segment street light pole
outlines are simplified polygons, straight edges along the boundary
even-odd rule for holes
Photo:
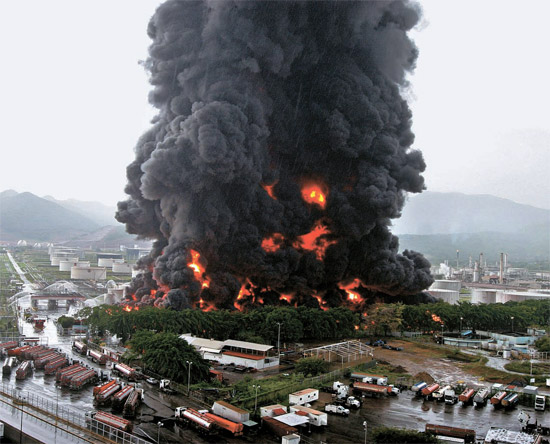
[[[281,322],[277,322],[278,326],[278,338],[277,342],[278,352],[278,357],[280,361],[280,328],[282,323]]]
[[[512,326],[512,333],[514,333],[514,316],[511,316]]]
[[[186,362],[188,365],[188,397],[190,393],[190,372],[191,366],[193,363],[194,362],[187,361]]]
[[[460,335],[462,331],[462,325],[463,317],[460,317],[460,333],[459,331]]]
[[[366,419],[363,423],[365,435],[364,433],[364,444],[367,444],[367,423]]]
[[[158,426],[157,439],[157,444],[160,444],[160,429],[164,424],[162,422],[158,422]]]
[[[254,413],[256,413],[257,409],[257,402],[258,390],[262,387],[259,385],[253,385],[253,387],[255,390],[255,404]]]

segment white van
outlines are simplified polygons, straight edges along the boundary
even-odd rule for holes
[[[545,411],[545,396],[541,395],[536,395],[535,398],[535,404],[534,406],[535,410]]]

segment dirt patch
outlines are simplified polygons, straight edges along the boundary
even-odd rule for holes
[[[415,375],[414,376],[415,380],[422,381],[423,381],[429,384],[433,383],[434,381],[433,377],[429,374],[425,372],[420,372]]]

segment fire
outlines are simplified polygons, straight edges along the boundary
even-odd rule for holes
[[[262,187],[272,199],[277,200],[277,199],[274,194],[273,189],[277,182],[275,182],[275,183],[271,185],[267,185],[263,184],[261,185]]]
[[[123,310],[128,311],[126,312],[131,312],[133,310],[138,311],[140,307],[136,306],[125,305],[124,307],[123,305]]]
[[[303,200],[308,203],[318,205],[324,210],[326,206],[327,191],[323,189],[324,187],[320,185],[316,184],[307,184],[302,187],[301,192]]]
[[[361,280],[356,278],[351,283],[347,284],[339,283],[338,287],[346,292],[348,296],[348,300],[355,304],[362,302],[363,298],[361,297],[360,293],[355,290],[360,286],[364,286]]]
[[[437,322],[441,324],[445,324],[444,323],[440,317],[435,314],[432,313],[431,316],[433,321]]]
[[[157,291],[156,289],[152,289],[150,293],[151,296],[154,297],[155,297],[155,296],[157,292]]]
[[[132,294],[131,296],[134,301],[137,301],[137,298],[135,294]]]
[[[328,311],[329,308],[326,306],[326,302],[318,295],[314,293],[311,296],[318,300],[319,306],[323,311]]]
[[[242,302],[244,302],[243,299],[245,299],[249,296],[253,296],[252,289],[256,287],[251,283],[249,279],[246,279],[246,282],[242,284],[241,288],[234,303],[234,307],[239,311],[243,311],[243,306]],[[238,301],[243,301],[241,302]]]
[[[354,328],[355,330],[359,330],[359,325],[355,325]]]
[[[327,247],[338,242],[335,240],[328,240],[322,236],[325,236],[331,234],[330,229],[320,221],[317,221],[312,231],[299,237],[293,244],[294,248],[310,251],[315,251],[318,260],[323,261]]]
[[[285,238],[281,233],[275,233],[270,236],[263,239],[261,245],[262,249],[269,253],[277,252],[275,251],[279,250]]]
[[[194,273],[195,279],[201,283],[201,288],[209,288],[210,281],[207,277],[203,277],[205,270],[204,266],[200,262],[200,253],[192,249],[190,251],[192,260],[186,265],[192,269]]]
[[[292,302],[292,300],[294,296],[293,294],[281,294],[279,300],[283,300],[289,303],[290,305]]]

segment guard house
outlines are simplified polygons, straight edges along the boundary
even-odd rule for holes
[[[190,344],[194,346],[204,359],[216,361],[222,364],[232,364],[239,366],[250,367],[259,370],[280,365],[278,356],[271,356],[269,352],[273,349],[273,346],[229,339],[225,341],[219,341],[195,337],[189,334],[184,334],[179,337],[185,340]]]

